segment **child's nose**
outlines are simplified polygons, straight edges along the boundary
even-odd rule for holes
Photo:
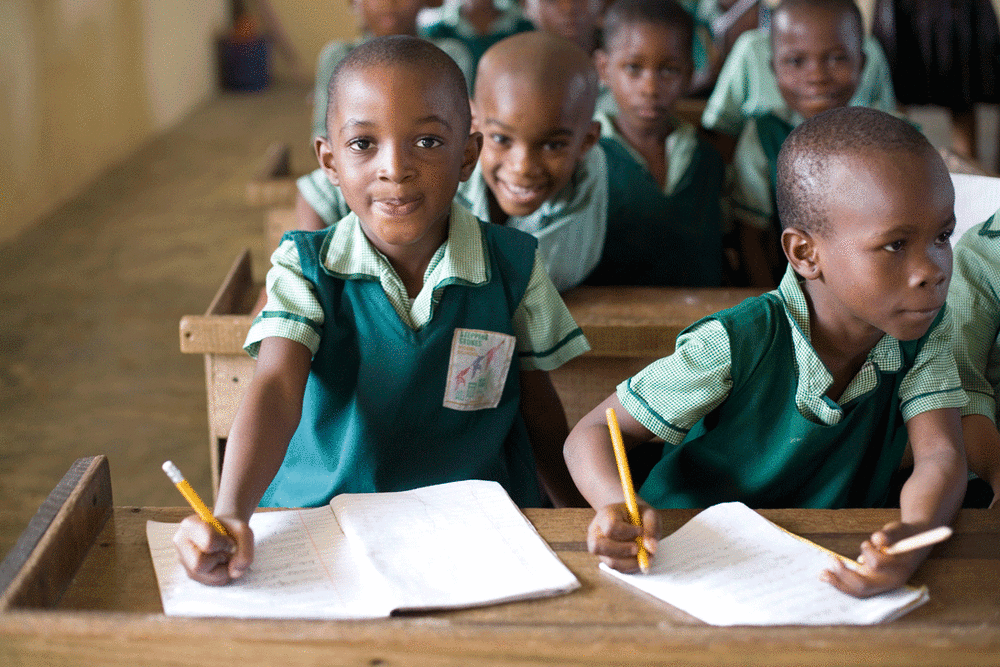
[[[927,251],[918,261],[912,274],[912,281],[921,287],[937,287],[946,282],[950,274],[951,262],[951,253],[950,248],[942,248],[934,247]]]
[[[536,171],[537,163],[531,150],[527,147],[519,146],[514,146],[508,153],[508,167],[515,173],[519,175],[530,175]]]
[[[388,145],[382,147],[380,157],[381,158],[378,171],[378,177],[382,180],[387,180],[395,182],[401,182],[411,177],[414,172],[410,151],[401,146]]]

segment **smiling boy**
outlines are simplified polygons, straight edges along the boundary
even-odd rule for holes
[[[573,428],[564,450],[573,478],[597,513],[588,530],[588,548],[618,570],[635,570],[638,529],[629,523],[604,415],[606,407],[616,409],[628,449],[658,436],[668,445],[640,489],[644,542],[653,551],[661,529],[652,507],[703,507],[735,499],[754,507],[879,507],[889,502],[890,480],[910,442],[915,465],[899,496],[900,520],[886,525],[861,545],[862,564],[856,572],[836,563],[820,577],[849,594],[866,597],[904,584],[924,559],[930,549],[889,557],[881,551],[887,544],[952,520],[965,492],[966,468],[958,408],[966,403],[951,350],[951,323],[944,306],[952,268],[950,237],[955,225],[954,192],[944,163],[923,136],[909,124],[879,111],[856,107],[831,110],[803,123],[786,139],[778,160],[778,204],[783,227],[782,246],[790,264],[778,289],[696,323],[679,335],[675,351],[629,379]]]
[[[861,14],[853,0],[784,0],[773,12],[771,32],[772,65],[779,90],[785,106],[748,120],[741,134],[733,157],[730,196],[734,217],[738,225],[746,272],[752,285],[772,288],[784,271],[785,263],[778,240],[780,227],[775,216],[775,169],[777,154],[786,136],[802,121],[830,109],[848,105],[858,85],[865,60],[862,45],[864,30]]]
[[[328,137],[318,142],[320,166],[353,211],[326,231],[288,233],[274,254],[267,278],[267,304],[252,326],[244,346],[258,363],[229,435],[215,513],[236,540],[231,544],[194,516],[185,520],[174,542],[190,577],[216,585],[242,575],[252,559],[253,537],[247,523],[256,506],[320,506],[339,493],[395,491],[461,479],[497,480],[520,506],[540,505],[543,487],[556,506],[580,501],[560,453],[567,429],[564,412],[546,372],[590,348],[549,280],[530,235],[481,223],[453,200],[458,183],[472,174],[482,137],[470,130],[469,101],[461,71],[443,51],[421,39],[398,36],[374,39],[352,51],[336,69],[329,86]]]

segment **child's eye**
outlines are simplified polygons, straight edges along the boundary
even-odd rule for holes
[[[782,60],[783,64],[790,67],[795,67],[797,68],[803,66],[805,59],[802,57],[795,56],[791,57],[788,57]]]
[[[348,142],[348,146],[353,150],[360,151],[364,151],[370,149],[374,142],[367,138],[361,137],[352,140]]]
[[[564,149],[568,144],[567,142],[559,140],[552,140],[554,141],[549,141],[543,144],[543,149],[547,151],[559,151]]]
[[[640,64],[636,63],[626,63],[623,68],[629,76],[637,76],[641,74],[642,68]]]
[[[950,240],[954,232],[954,227],[943,232],[937,237],[936,242],[940,245],[950,244]]]
[[[893,253],[901,251],[905,244],[904,240],[900,239],[892,242],[883,246],[883,249]]]
[[[508,136],[494,133],[489,135],[490,139],[495,143],[501,146],[505,147],[510,144],[510,139]]]
[[[425,136],[427,137],[422,137],[417,140],[417,145],[421,148],[434,148],[443,144],[441,140],[435,137],[431,136]]]
[[[680,68],[672,66],[660,68],[660,76],[667,78],[671,78],[679,76],[681,72]]]

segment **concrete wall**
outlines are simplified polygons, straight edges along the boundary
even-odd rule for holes
[[[3,0],[0,4],[0,242],[11,237],[77,193],[110,165],[125,157],[158,132],[175,123],[217,88],[213,38],[228,22],[228,0]]]

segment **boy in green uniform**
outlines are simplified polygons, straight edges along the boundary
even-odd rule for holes
[[[613,92],[618,112],[597,111],[595,118],[601,125],[602,137],[624,150],[627,160],[640,168],[640,177],[628,184],[633,198],[646,193],[646,209],[653,213],[642,229],[635,219],[615,221],[625,226],[620,230],[609,224],[608,237],[618,238],[634,229],[637,242],[615,246],[623,251],[616,256],[607,248],[598,267],[587,281],[592,284],[620,284],[625,274],[629,284],[661,284],[662,262],[675,259],[662,251],[666,241],[658,235],[665,230],[671,234],[674,224],[686,225],[696,242],[694,253],[687,261],[703,264],[706,286],[721,283],[722,248],[722,227],[720,201],[723,179],[723,162],[717,151],[699,136],[695,126],[674,114],[675,103],[689,88],[692,72],[691,46],[694,26],[692,16],[674,0],[618,0],[606,11],[604,25],[604,46],[595,53],[595,61],[602,80]],[[646,261],[637,261],[637,253],[650,255]],[[615,179],[622,182],[622,175],[616,172]]]
[[[592,120],[598,85],[598,74],[587,54],[567,39],[537,31],[515,35],[491,47],[480,61],[473,104],[474,125],[484,136],[483,152],[473,176],[459,187],[458,200],[482,220],[526,231],[538,238],[540,251],[555,286],[562,292],[586,280],[607,252],[617,256],[631,249],[637,253],[656,248],[658,263],[663,256],[672,257],[659,277],[666,284],[697,284],[704,267],[683,261],[692,252],[692,233],[678,221],[670,220],[659,236],[670,241],[664,245],[653,244],[641,234],[609,235],[607,229],[645,230],[661,212],[633,187],[644,169],[614,142],[598,144],[600,125]],[[641,274],[637,255],[631,273],[615,276],[620,285]]]
[[[773,287],[784,273],[785,263],[778,240],[780,229],[775,216],[774,198],[776,157],[784,139],[802,121],[829,109],[848,105],[856,90],[865,61],[862,49],[863,24],[860,12],[852,0],[785,0],[774,10],[771,29],[772,65],[785,106],[749,120],[743,129],[733,159],[730,199],[740,238],[745,272],[752,286]]]
[[[703,507],[734,499],[755,507],[879,507],[889,501],[890,482],[909,440],[915,465],[900,494],[901,521],[887,524],[861,545],[862,562],[856,572],[836,563],[822,578],[852,595],[867,596],[903,585],[930,549],[890,557],[881,551],[887,544],[952,520],[966,489],[966,467],[958,410],[965,402],[951,350],[951,326],[944,307],[952,266],[950,236],[954,228],[954,190],[943,162],[925,138],[909,124],[879,111],[854,107],[832,110],[805,122],[787,138],[778,161],[778,202],[784,229],[781,242],[790,265],[778,289],[693,324],[678,337],[676,351],[619,385],[616,392],[576,424],[563,450],[575,482],[597,512],[588,530],[588,547],[608,564],[622,570],[636,569],[637,538],[641,531],[647,549],[655,550],[660,529],[654,507]],[[642,529],[630,525],[605,419],[608,406],[617,410],[627,449],[658,436],[665,440],[664,452],[641,487]]]
[[[1000,211],[990,219],[967,230],[955,245],[955,275],[950,288],[948,301],[954,315],[955,325],[954,348],[959,374],[970,401],[962,410],[962,424],[969,469],[992,488],[990,507],[996,507],[1000,496],[1000,434],[997,429],[998,408],[997,393],[1000,386],[1000,269]]]
[[[560,455],[568,424],[546,372],[590,348],[542,268],[532,236],[480,222],[453,201],[457,184],[471,174],[483,139],[470,130],[469,102],[463,75],[445,52],[418,38],[395,36],[370,40],[342,60],[330,82],[329,139],[321,141],[320,158],[326,176],[338,185],[353,212],[326,231],[288,233],[274,254],[267,280],[267,305],[251,326],[245,349],[259,360],[228,439],[215,514],[234,537],[234,545],[193,516],[184,521],[174,542],[190,576],[205,583],[221,584],[241,575],[252,559],[253,537],[247,523],[256,506],[320,506],[339,493],[392,491],[462,479],[487,479],[499,482],[519,505],[540,505],[543,489],[557,506],[581,501]]]

